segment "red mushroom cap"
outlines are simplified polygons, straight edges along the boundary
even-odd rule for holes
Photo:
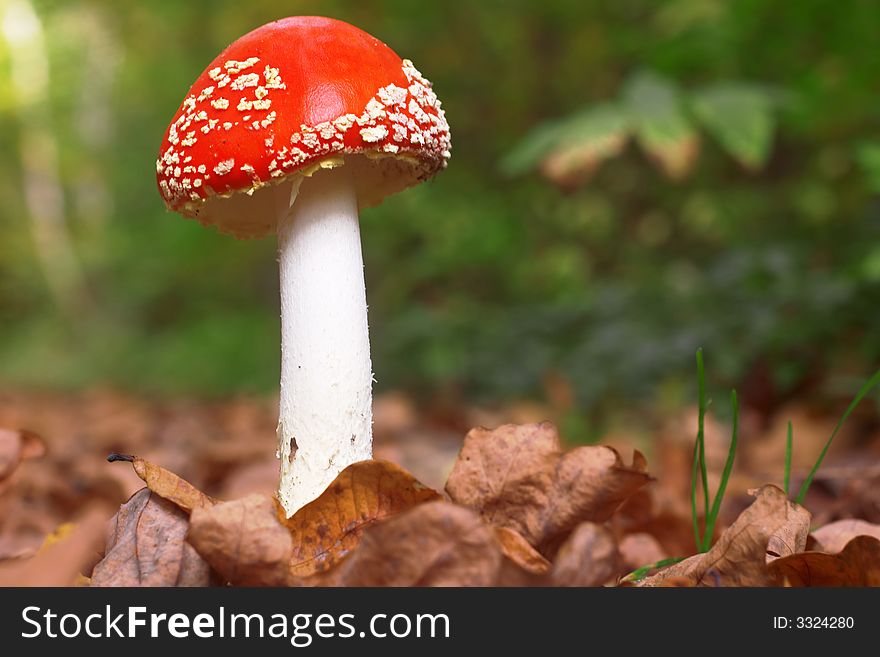
[[[276,200],[265,191],[292,176],[310,175],[319,167],[354,166],[360,206],[367,206],[431,176],[446,165],[451,145],[449,128],[430,83],[413,66],[376,38],[342,21],[320,17],[292,17],[269,23],[243,36],[223,51],[197,79],[167,129],[157,161],[157,178],[160,192],[168,208],[241,237],[260,237],[275,232]],[[246,198],[250,202],[247,211],[241,204]]]

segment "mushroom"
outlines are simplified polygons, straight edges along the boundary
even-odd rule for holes
[[[199,76],[169,125],[156,164],[159,190],[168,208],[239,238],[256,238],[277,234],[281,306],[281,373],[277,455],[281,460],[278,496],[288,516],[318,496],[347,465],[372,457],[372,375],[358,210],[378,204],[383,198],[429,178],[446,166],[451,146],[449,128],[431,84],[406,60],[375,38],[347,23],[323,17],[290,17],[261,26],[232,43]]]

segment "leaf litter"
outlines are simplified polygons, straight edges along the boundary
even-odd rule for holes
[[[118,397],[100,398],[99,408],[116,408],[76,442],[52,440],[52,428],[37,427],[47,441],[30,432],[0,428],[0,585],[185,586],[239,585],[251,586],[880,586],[880,529],[869,512],[862,519],[845,517],[842,505],[821,502],[841,464],[820,475],[807,506],[819,506],[815,517],[774,485],[759,485],[750,504],[735,496],[725,503],[715,542],[705,553],[688,556],[681,481],[655,481],[639,451],[628,464],[612,447],[584,446],[566,449],[552,423],[530,423],[469,431],[456,457],[450,450],[434,452],[432,470],[416,475],[385,460],[366,461],[347,468],[322,495],[288,520],[271,493],[271,404],[238,402],[192,413],[186,404],[175,404],[159,431],[130,431],[128,425],[156,421],[148,406]],[[429,449],[408,447],[413,432],[425,432],[414,412],[401,413],[398,398],[385,424],[396,441],[379,445],[376,452],[418,467],[406,454],[426,454]],[[658,442],[657,461],[685,470],[687,443],[670,440]],[[131,469],[101,464],[102,454],[138,450],[141,456],[114,456],[131,464]],[[27,413],[6,413],[0,397],[0,421],[7,427],[26,423]],[[737,486],[761,481],[752,469],[735,473]],[[635,581],[625,575],[648,565],[647,576]],[[246,445],[239,437],[251,433],[268,437]],[[719,458],[710,462],[710,484],[717,480]],[[224,501],[226,491],[259,491]],[[864,509],[870,509],[870,491],[859,489]],[[118,504],[128,497],[110,521],[107,502]],[[186,445],[175,432],[186,431],[195,439]],[[73,404],[66,410],[71,416],[84,412]]]

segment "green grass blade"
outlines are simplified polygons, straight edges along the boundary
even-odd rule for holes
[[[784,490],[787,498],[790,496],[790,479],[793,442],[793,429],[792,422],[789,420],[787,428],[786,447],[784,471]]]
[[[644,566],[633,571],[625,576],[620,580],[623,582],[636,582],[644,579],[646,575],[655,569],[667,567],[681,561],[686,557],[674,557],[661,560],[655,563]]]
[[[699,462],[699,442],[695,440],[692,468],[691,491],[691,508],[693,528],[696,547],[697,551],[701,551],[702,542],[697,511],[697,486]]]
[[[710,548],[715,525],[717,520],[735,459],[738,436],[738,399],[735,389],[731,394],[731,404],[733,416],[732,421],[732,431],[730,445],[726,461],[723,469],[719,486],[714,498],[711,510],[707,517],[705,525],[705,533],[703,538],[702,551],[706,552]]]
[[[880,383],[880,370],[878,370],[861,388],[842,416],[822,450],[817,460],[802,486],[795,501],[799,504],[802,504],[807,492],[835,437],[846,420],[870,390]]]
[[[700,446],[700,455],[701,483],[703,488],[704,498],[704,515],[707,515],[709,511],[709,500],[707,466],[705,456],[705,417],[708,404],[706,400],[705,379],[705,375],[702,348],[697,351],[698,381],[698,396],[699,400],[698,421],[698,442]]]
[[[705,445],[705,416],[707,411],[708,403],[706,397],[705,374],[703,355],[702,347],[697,352],[696,356],[698,373],[698,429],[697,440],[699,456],[700,475],[700,479],[703,492],[704,522],[708,518],[710,510],[707,467]]]

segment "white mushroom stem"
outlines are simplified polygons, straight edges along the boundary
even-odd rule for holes
[[[289,516],[321,494],[345,466],[372,457],[371,365],[364,277],[356,193],[352,176],[347,166],[319,172],[303,180],[297,196],[278,224],[282,342],[280,409],[278,432],[281,467],[279,498]]]

